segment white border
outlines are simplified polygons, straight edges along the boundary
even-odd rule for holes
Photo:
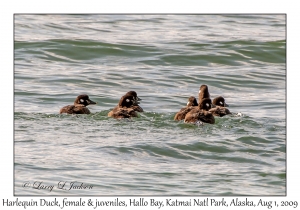
[[[297,121],[298,119],[297,105],[299,96],[297,83],[298,84],[299,59],[300,21],[298,6],[295,1],[264,1],[260,0],[244,1],[237,0],[233,1],[216,0],[206,1],[174,1],[160,1],[156,0],[148,1],[133,0],[87,1],[59,1],[55,0],[51,1],[10,1],[4,0],[1,4],[1,31],[0,35],[1,45],[1,77],[0,75],[2,89],[1,93],[2,103],[4,110],[1,114],[2,124],[1,130],[2,134],[0,149],[2,183],[0,193],[0,206],[2,206],[2,199],[17,200],[13,195],[13,100],[13,14],[18,13],[122,13],[215,13],[287,13],[287,99],[288,103],[287,114],[287,197],[264,197],[261,199],[270,200],[284,200],[289,201],[296,200],[299,202],[299,158],[298,154],[299,146],[299,140],[296,131],[299,130]],[[21,197],[20,200],[30,200],[30,197]],[[43,197],[34,197],[33,200],[38,200]],[[166,198],[153,197],[156,199],[164,200]],[[251,197],[252,200],[259,199]],[[188,199],[186,196],[181,199]],[[64,199],[60,196],[59,200]],[[231,198],[227,197],[225,198],[231,200]],[[73,197],[75,201],[77,197]],[[47,198],[52,200],[55,198]]]

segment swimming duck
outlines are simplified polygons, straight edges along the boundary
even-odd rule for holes
[[[184,121],[186,123],[196,123],[200,121],[203,122],[213,124],[215,123],[215,120],[211,112],[207,111],[211,109],[211,99],[207,98],[204,98],[199,102],[198,107],[195,108],[186,114]]]
[[[189,97],[187,104],[187,106],[183,108],[178,112],[176,114],[174,118],[174,120],[181,121],[179,120],[184,120],[187,113],[189,112],[194,108],[198,106],[198,105],[197,101],[195,97],[191,96],[192,97]]]
[[[74,105],[69,105],[64,107],[60,109],[60,114],[64,113],[71,114],[90,114],[90,112],[88,108],[85,107],[91,104],[95,104],[97,103],[89,99],[89,96],[85,94],[82,95],[77,96],[76,100],[74,101]]]
[[[124,118],[138,117],[137,113],[136,112],[132,107],[136,99],[131,95],[123,95],[119,101],[118,105],[111,111],[108,114],[109,117],[112,117],[117,119]]]
[[[130,91],[125,94],[126,95],[132,96],[134,97],[133,106],[132,104],[131,108],[138,112],[143,112],[143,110],[139,105],[140,101],[141,101],[143,100],[138,97],[136,92],[134,91]]]
[[[213,102],[211,103],[217,107],[215,107],[210,109],[209,112],[210,112],[215,116],[219,116],[221,117],[228,114],[232,114],[231,113],[226,107],[227,107],[229,106],[225,103],[225,99],[221,96],[214,98]]]

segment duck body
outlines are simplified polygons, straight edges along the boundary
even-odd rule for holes
[[[74,105],[69,105],[65,106],[60,109],[60,114],[66,113],[69,114],[90,114],[89,108],[85,107],[91,104],[95,104],[97,103],[89,99],[89,96],[85,94],[78,96],[77,97],[74,102]]]
[[[196,123],[200,121],[203,122],[211,124],[214,124],[215,122],[214,116],[213,116],[211,112],[200,109],[198,107],[192,110],[188,113],[187,113],[185,118],[184,121],[186,123]]]
[[[60,114],[64,113],[71,114],[89,114],[91,113],[88,108],[84,107],[86,106],[74,105],[70,105],[66,106],[60,109]]]
[[[226,107],[222,107],[218,106],[217,107],[210,109],[209,112],[210,112],[215,116],[217,116],[222,117],[226,115],[231,114],[231,113]]]
[[[127,118],[138,117],[138,116],[135,110],[131,108],[118,108],[113,110],[107,115],[110,117],[112,117],[116,119]]]

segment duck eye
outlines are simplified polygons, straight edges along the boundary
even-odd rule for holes
[[[81,100],[79,101],[83,103],[85,101],[83,99],[79,99]]]

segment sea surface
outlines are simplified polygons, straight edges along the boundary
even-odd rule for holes
[[[286,15],[263,15],[239,14],[231,15],[100,15],[93,14],[85,15],[32,15],[14,14],[14,195],[80,195],[114,196],[129,195],[160,196],[187,195],[191,196],[286,195]],[[173,120],[175,113],[186,105],[188,97],[197,95],[201,84],[207,84],[212,98],[223,95],[233,115],[215,118],[216,124],[193,125]],[[108,112],[117,104],[121,96],[131,90],[136,91],[142,100],[140,105],[145,110],[136,118],[128,120],[118,120],[107,117]],[[73,103],[79,94],[88,94],[97,104],[89,107],[91,115],[59,115],[60,108]]]

